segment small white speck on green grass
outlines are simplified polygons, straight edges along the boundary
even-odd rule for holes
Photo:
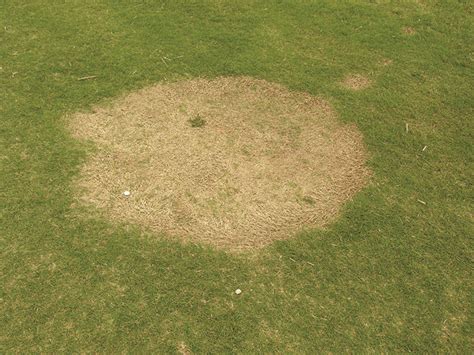
[[[241,289],[236,289],[235,292],[235,294],[240,295],[242,293]]]
[[[130,196],[131,192],[127,190],[123,192],[123,194],[122,192],[123,196],[128,197]]]

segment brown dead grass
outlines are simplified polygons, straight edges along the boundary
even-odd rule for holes
[[[349,75],[343,80],[342,85],[346,88],[357,91],[365,89],[371,86],[372,83],[371,80],[364,76],[359,74],[352,74],[354,75]]]
[[[188,346],[183,342],[180,342],[177,347],[177,352],[182,355],[191,355],[192,353]]]
[[[247,250],[265,246],[274,240],[286,238],[305,227],[321,227],[335,219],[343,203],[350,199],[368,180],[369,172],[365,165],[366,155],[361,135],[355,126],[341,124],[327,102],[308,94],[291,92],[279,85],[247,77],[200,79],[152,86],[122,97],[106,107],[96,107],[92,113],[76,113],[70,121],[73,134],[80,139],[92,140],[98,148],[82,168],[77,184],[80,202],[100,207],[110,217],[116,220],[137,223],[186,241],[202,242],[232,251]],[[203,126],[190,124],[198,117],[204,121]],[[132,195],[128,199],[122,195],[123,190],[130,190]]]
[[[393,64],[393,61],[391,59],[385,58],[379,62],[379,65],[382,66],[389,66]]]
[[[408,27],[403,27],[402,31],[405,35],[409,35],[410,36],[416,34],[416,30],[412,27],[406,26]]]

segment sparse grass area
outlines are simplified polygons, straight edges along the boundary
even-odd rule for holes
[[[229,1],[57,2],[39,1],[3,1],[0,6],[0,318],[0,352],[117,351],[160,352],[190,351],[195,352],[471,352],[473,347],[472,281],[473,257],[473,91],[473,8],[468,1],[417,1],[398,3],[314,1]],[[90,108],[93,104],[159,81],[182,78],[227,76],[249,75],[327,98],[344,122],[355,123],[364,134],[374,175],[373,184],[361,192],[345,209],[341,219],[326,230],[310,230],[251,255],[236,256],[197,245],[181,245],[129,225],[115,226],[100,216],[84,220],[73,203],[71,186],[90,148],[69,136],[62,118],[67,113]],[[340,84],[347,75],[359,74],[369,79],[371,86],[359,91],[346,90]]]

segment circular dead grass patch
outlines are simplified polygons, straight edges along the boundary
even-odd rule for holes
[[[347,88],[356,91],[365,89],[371,86],[372,83],[370,79],[362,75],[358,74],[352,74],[354,75],[349,75],[343,80],[342,85]]]
[[[187,241],[202,242],[233,251],[262,247],[277,239],[283,239],[303,228],[322,226],[334,220],[343,203],[352,197],[368,180],[369,172],[365,165],[366,155],[361,135],[355,126],[341,124],[327,102],[308,94],[291,92],[279,85],[245,77],[208,80],[200,79],[152,86],[118,99],[108,106],[96,107],[92,113],[77,113],[71,118],[71,130],[76,137],[94,141],[98,148],[84,165],[77,182],[80,201],[100,207],[110,218],[136,223]],[[128,198],[121,195],[126,189],[132,192]]]

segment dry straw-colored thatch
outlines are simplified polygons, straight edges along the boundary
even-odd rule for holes
[[[371,86],[372,83],[370,79],[362,75],[358,74],[352,74],[354,75],[350,75],[346,76],[342,83],[344,87],[348,88],[349,89],[357,91],[365,89]]]
[[[84,165],[76,185],[80,201],[100,207],[113,219],[137,223],[186,241],[202,242],[233,251],[261,247],[276,239],[282,239],[306,227],[323,226],[335,219],[343,203],[352,197],[367,181],[369,172],[365,165],[366,155],[361,135],[355,126],[340,123],[328,103],[309,94],[291,92],[279,85],[247,77],[210,79],[199,79],[152,86],[118,99],[109,105],[96,107],[92,112],[74,114],[71,120],[71,130],[77,138],[95,141],[97,149]],[[127,198],[122,195],[123,190],[131,190],[131,195]]]

